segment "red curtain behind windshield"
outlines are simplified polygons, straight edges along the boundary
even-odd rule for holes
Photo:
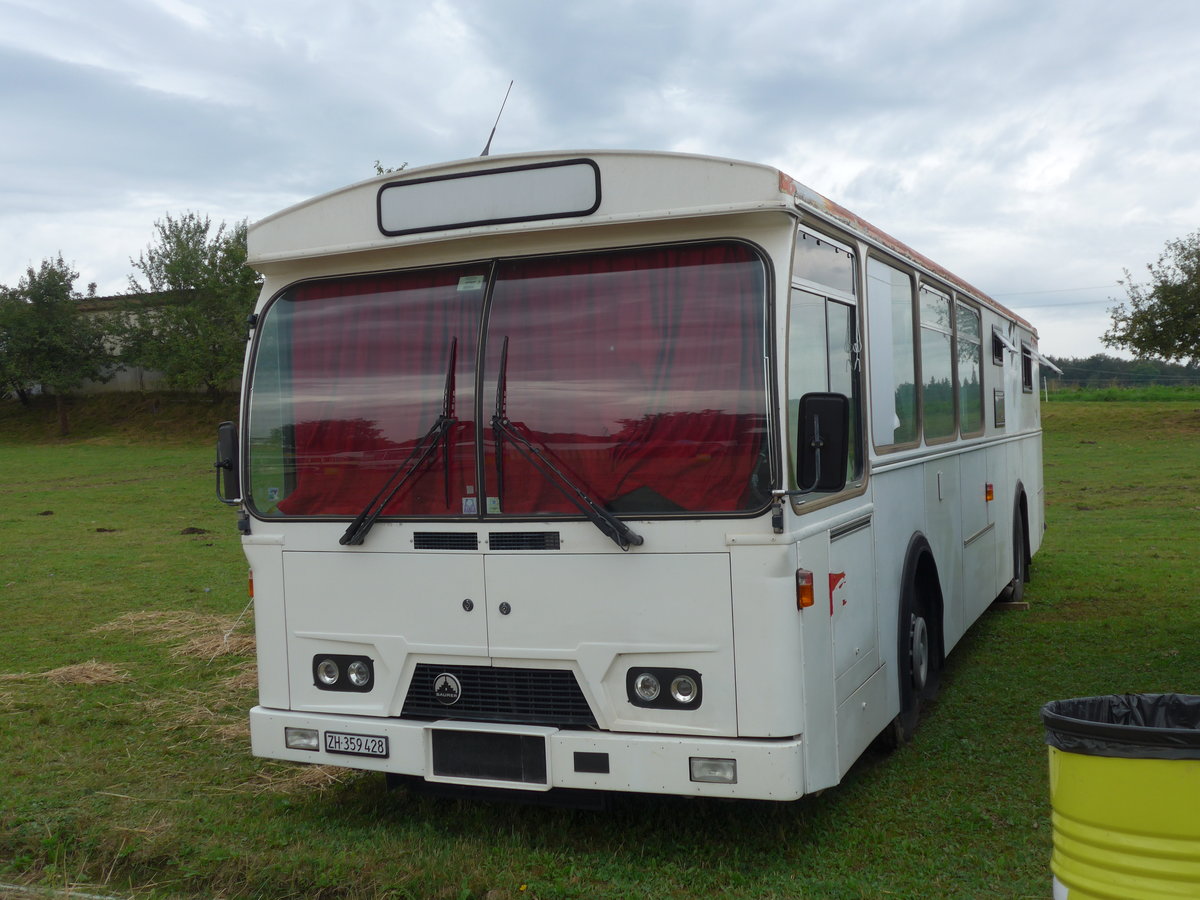
[[[619,514],[732,511],[762,507],[770,490],[765,462],[764,267],[751,249],[740,244],[712,244],[500,262],[489,317],[483,405],[486,491],[476,485],[475,362],[487,266],[475,266],[313,282],[295,287],[267,312],[275,327],[291,329],[291,380],[295,459],[294,489],[277,506],[284,515],[357,515],[410,455],[442,411],[449,346],[457,338],[454,399],[457,422],[449,436],[449,475],[440,449],[385,508],[385,515],[462,516],[495,512],[518,515],[577,512],[575,507],[509,445],[504,449],[504,490],[499,494],[491,429],[502,340],[508,336],[507,413],[559,468],[596,500]]]
[[[278,505],[288,515],[357,515],[410,455],[443,410],[447,371],[452,342],[457,338],[454,395],[455,416],[460,420],[447,435],[448,450],[440,449],[400,491],[386,509],[389,514],[461,515],[462,500],[475,480],[474,429],[474,365],[485,269],[428,270],[300,285],[277,303],[290,307],[270,314],[290,315],[292,332],[292,383],[295,429],[296,489]],[[443,452],[450,454],[448,480]]]
[[[750,248],[739,244],[714,244],[502,263],[490,312],[486,396],[494,396],[502,339],[509,337],[506,403],[508,416],[576,483],[595,500],[621,514],[740,510],[762,506],[769,489],[764,450],[764,330],[763,267]],[[573,504],[509,445],[504,445],[503,512],[513,514],[575,511]],[[488,496],[496,494],[494,442],[488,441]]]

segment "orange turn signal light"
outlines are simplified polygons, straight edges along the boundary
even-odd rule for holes
[[[994,497],[994,487],[993,483],[986,483],[985,488],[985,498],[987,502],[993,501]]]
[[[812,571],[797,568],[796,575],[796,604],[798,610],[814,606],[815,601],[814,592],[814,579]]]

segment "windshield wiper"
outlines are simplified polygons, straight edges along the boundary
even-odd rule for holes
[[[497,488],[502,504],[503,492],[503,442],[506,437],[524,458],[583,513],[585,517],[624,551],[644,543],[644,539],[618,518],[595,502],[586,492],[553,464],[539,447],[518,430],[518,424],[508,419],[506,407],[506,375],[508,344],[509,340],[507,336],[503,340],[495,411],[491,421],[496,444]]]
[[[454,414],[456,349],[457,336],[451,339],[445,383],[442,410],[431,427],[420,439],[408,456],[392,474],[359,515],[353,520],[339,540],[340,545],[361,545],[383,510],[412,476],[422,469],[426,462],[441,445],[443,455],[444,487],[447,507],[449,504],[450,478],[450,463],[448,435],[451,429],[458,421]]]

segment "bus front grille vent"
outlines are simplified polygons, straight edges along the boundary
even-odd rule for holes
[[[498,551],[531,550],[560,550],[560,534],[556,532],[490,532],[488,538],[490,550]]]
[[[418,664],[412,679],[401,714],[405,718],[442,719],[539,725],[578,728],[596,728],[597,723],[572,671],[557,669],[526,669],[479,666],[447,666]]]
[[[477,550],[479,543],[477,534],[473,532],[469,533],[455,532],[415,532],[413,536],[414,549],[427,550]]]

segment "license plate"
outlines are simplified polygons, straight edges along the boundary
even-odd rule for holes
[[[378,736],[348,733],[332,732],[325,732],[325,751],[333,753],[384,758],[389,756],[388,738],[384,736]]]

